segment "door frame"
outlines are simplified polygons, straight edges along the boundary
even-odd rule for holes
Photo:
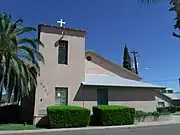
[[[105,91],[106,95],[106,100],[108,101],[104,101],[107,103],[103,105],[108,105],[109,103],[109,97],[107,96],[109,96],[108,92],[108,88],[102,87],[98,87],[97,90],[96,95],[97,105],[101,105],[99,104],[98,103],[98,92],[100,91],[102,91],[100,92]]]

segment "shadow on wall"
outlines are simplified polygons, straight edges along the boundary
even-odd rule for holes
[[[108,100],[111,101],[150,101],[155,100],[155,96],[153,90],[154,89],[148,88],[135,88],[111,87],[107,87],[89,86],[84,86],[82,84],[75,96],[74,101],[97,101],[97,89],[101,88],[106,89],[108,89]]]
[[[35,89],[33,90],[31,90],[29,94],[29,96],[27,96],[22,99],[21,108],[21,112],[20,117],[21,115],[21,121],[24,122],[28,123],[29,124],[33,124],[34,109],[35,99]]]
[[[42,117],[38,123],[35,125],[38,127],[45,128],[49,128],[48,117],[49,116],[45,116],[43,117]]]

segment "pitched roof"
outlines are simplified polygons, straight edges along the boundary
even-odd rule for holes
[[[180,92],[175,92],[177,93],[164,93],[164,95],[165,95],[172,99],[173,100],[180,100]]]
[[[114,66],[118,68],[120,68],[125,71],[133,75],[134,76],[139,77],[137,78],[141,79],[141,77],[135,73],[126,69],[120,65],[113,62],[109,60],[98,54],[93,51],[89,50],[87,50],[86,53],[90,53],[100,58]]]
[[[87,33],[87,31],[86,30],[74,29],[65,27],[53,26],[45,24],[38,24],[38,39],[40,39],[40,35],[41,29],[42,27],[51,28],[52,28],[65,31],[67,30],[68,31],[81,32],[83,35],[84,37]]]
[[[124,87],[128,87],[145,88],[151,88],[164,89],[167,87],[163,86],[160,86],[147,83],[145,83],[141,81],[136,81],[120,77],[120,76],[115,75],[111,75],[97,74],[86,74],[85,77],[85,81],[81,83],[84,85],[91,86],[107,86]]]
[[[80,32],[87,33],[87,31],[86,30],[76,29],[69,28],[65,27],[54,26],[45,24],[38,24],[38,28],[43,27],[54,28],[62,30],[70,30]]]

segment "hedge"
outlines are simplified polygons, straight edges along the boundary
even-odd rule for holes
[[[93,109],[93,115],[91,120],[91,125],[102,125],[106,126],[115,125],[129,125],[134,123],[135,117],[135,109],[133,108],[128,107],[124,106],[117,106],[105,105],[102,105],[98,106],[94,106]]]
[[[156,112],[146,112],[137,110],[135,113],[135,117],[138,118],[144,118],[150,116],[158,117],[164,115],[169,115],[172,113],[168,112],[161,112],[161,113],[154,111]]]
[[[161,107],[157,108],[157,111],[161,113],[163,112],[167,112],[174,113],[176,112],[176,107],[174,106],[169,106],[167,107]]]
[[[50,128],[59,128],[76,127],[84,127],[88,125],[90,116],[90,110],[89,110],[85,108],[73,106],[49,106],[47,109],[47,110],[49,125]]]

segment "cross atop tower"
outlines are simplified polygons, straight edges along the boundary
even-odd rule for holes
[[[64,26],[62,25],[67,23],[62,21],[64,20],[60,19],[62,20],[58,20],[57,22],[59,25],[59,27],[63,27]]]

